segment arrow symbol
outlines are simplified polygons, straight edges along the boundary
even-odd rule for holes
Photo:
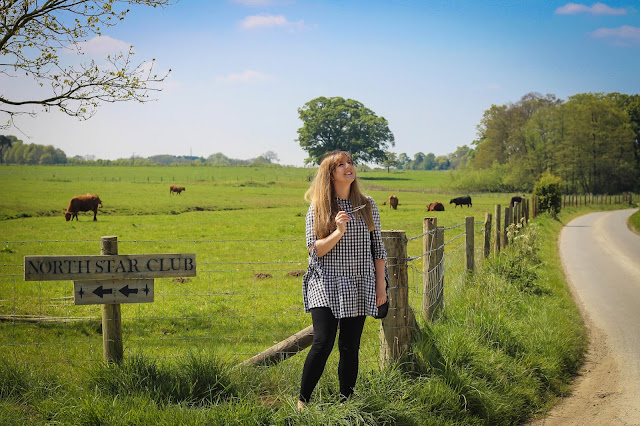
[[[104,293],[105,294],[112,294],[114,290],[110,289],[103,289],[103,286],[101,285],[92,292],[101,298],[103,298]]]
[[[126,286],[118,290],[127,297],[129,297],[130,294],[136,294],[138,293],[138,289],[129,289],[128,285],[124,285]]]

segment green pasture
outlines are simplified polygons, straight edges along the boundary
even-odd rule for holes
[[[104,207],[101,211],[104,215],[148,215],[177,214],[192,211],[248,210],[281,207],[305,206],[303,196],[314,173],[313,169],[282,167],[127,167],[1,166],[0,178],[5,190],[0,202],[0,219],[49,216],[61,216],[73,196],[89,193],[98,194],[103,201]],[[449,176],[447,172],[385,171],[368,171],[359,174],[364,187],[373,195],[385,199],[393,192],[402,191],[438,192],[447,187]],[[185,186],[186,191],[179,195],[169,196],[169,185]],[[432,200],[436,198],[425,195],[424,200]]]
[[[309,169],[281,168],[97,167],[0,167],[0,179],[7,191],[0,204],[0,233],[2,240],[0,254],[0,315],[39,316],[70,319],[62,325],[21,323],[0,324],[7,329],[0,341],[47,341],[52,330],[65,336],[47,347],[50,362],[73,359],[74,354],[94,354],[90,357],[100,357],[99,306],[75,306],[71,300],[72,282],[25,282],[21,279],[24,255],[78,255],[99,254],[101,236],[118,236],[120,254],[164,253],[197,253],[198,275],[183,282],[170,279],[156,279],[154,304],[123,305],[126,348],[132,352],[143,351],[156,356],[174,356],[189,350],[200,341],[215,342],[219,351],[238,360],[248,357],[307,326],[310,318],[302,309],[299,274],[306,269],[304,219],[308,206],[303,198],[313,172]],[[422,234],[422,218],[427,216],[426,205],[437,200],[446,203],[452,196],[437,189],[447,181],[446,173],[422,172],[377,172],[360,172],[363,189],[376,200],[380,210],[383,229],[402,229],[409,237]],[[480,219],[507,195],[474,195],[475,206],[438,212],[441,226],[463,223],[465,215],[475,215]],[[91,213],[80,213],[78,221],[66,222],[62,214],[70,197],[88,192],[98,194],[104,203],[94,223]],[[376,322],[368,323],[370,330],[371,363],[376,364]],[[42,346],[19,346],[16,354],[39,356]],[[382,205],[392,192],[401,199],[398,211]],[[186,191],[179,195],[169,193],[169,184],[185,185]],[[409,243],[414,256],[422,251],[422,238]]]
[[[363,190],[374,198],[380,210],[383,229],[405,230],[408,241],[410,304],[420,313],[423,217],[436,216],[445,230],[449,260],[445,281],[446,310],[438,324],[424,325],[414,349],[415,371],[405,376],[401,369],[379,370],[378,321],[368,318],[363,339],[358,397],[344,409],[335,408],[337,350],[332,356],[309,411],[303,415],[292,410],[305,352],[269,369],[210,372],[219,363],[233,366],[309,325],[311,317],[303,312],[299,273],[306,268],[304,218],[308,207],[303,197],[311,170],[290,168],[102,167],[0,167],[0,179],[6,191],[0,202],[0,332],[0,348],[5,367],[0,370],[0,423],[11,424],[20,412],[38,424],[51,421],[63,424],[195,423],[227,424],[249,419],[268,424],[514,424],[545,408],[553,396],[567,391],[566,383],[579,365],[586,342],[578,312],[565,285],[554,243],[562,223],[542,216],[537,237],[535,231],[501,256],[484,263],[476,249],[477,275],[465,275],[460,223],[469,215],[476,219],[476,248],[482,236],[480,222],[500,204],[504,207],[512,194],[472,194],[473,207],[453,208],[447,201],[458,194],[447,192],[448,173],[428,172],[359,172]],[[25,255],[99,255],[101,236],[118,236],[120,254],[167,253],[196,253],[198,274],[187,279],[156,279],[154,303],[122,304],[125,363],[121,369],[103,371],[100,305],[77,306],[72,302],[72,282],[24,282],[22,261]],[[79,214],[79,221],[66,222],[62,214],[72,196],[89,192],[99,194],[104,204],[95,223],[90,213]],[[212,386],[230,380],[223,391],[197,399],[191,374]],[[446,212],[426,212],[426,205],[435,200],[445,203]],[[382,204],[392,192],[400,199],[398,211]],[[598,206],[563,210],[564,220]],[[187,187],[181,195],[169,195],[170,183]],[[192,410],[193,397],[200,401],[205,406]],[[190,388],[180,397],[171,392]]]

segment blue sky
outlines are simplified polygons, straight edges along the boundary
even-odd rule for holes
[[[251,158],[273,150],[283,164],[302,166],[306,154],[296,141],[300,121],[296,110],[316,96],[336,96],[355,99],[387,119],[397,142],[392,152],[448,154],[476,139],[476,128],[485,110],[493,104],[516,102],[527,92],[551,93],[563,99],[580,92],[640,93],[640,1],[608,1],[601,3],[573,3],[565,1],[409,1],[184,0],[165,9],[134,7],[123,23],[104,32],[103,39],[90,40],[84,51],[99,61],[105,52],[133,44],[139,62],[156,58],[157,70],[172,70],[155,102],[107,104],[100,108],[94,117],[84,122],[55,112],[18,119],[19,129],[4,130],[28,143],[51,144],[70,155],[90,155],[110,159],[161,154],[209,156],[220,151],[231,158]],[[0,91],[32,90],[28,82],[13,82]]]

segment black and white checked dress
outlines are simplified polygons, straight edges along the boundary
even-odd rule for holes
[[[352,220],[347,223],[345,232],[340,240],[328,253],[321,257],[317,257],[314,248],[309,257],[309,266],[303,280],[302,288],[305,312],[309,312],[312,307],[329,307],[336,318],[350,317],[367,315],[372,316],[377,315],[375,288],[376,284],[375,269],[373,259],[387,258],[381,237],[380,215],[376,205],[372,198],[368,197],[372,207],[375,230],[370,232],[361,216],[358,221]],[[306,239],[307,247],[313,246],[317,238],[314,228],[314,207],[310,205],[306,218]],[[347,212],[354,209],[349,200],[337,198],[339,209]]]

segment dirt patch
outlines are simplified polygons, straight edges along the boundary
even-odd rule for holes
[[[266,279],[273,278],[271,274],[267,273],[256,273],[255,275],[254,273],[253,279]]]

